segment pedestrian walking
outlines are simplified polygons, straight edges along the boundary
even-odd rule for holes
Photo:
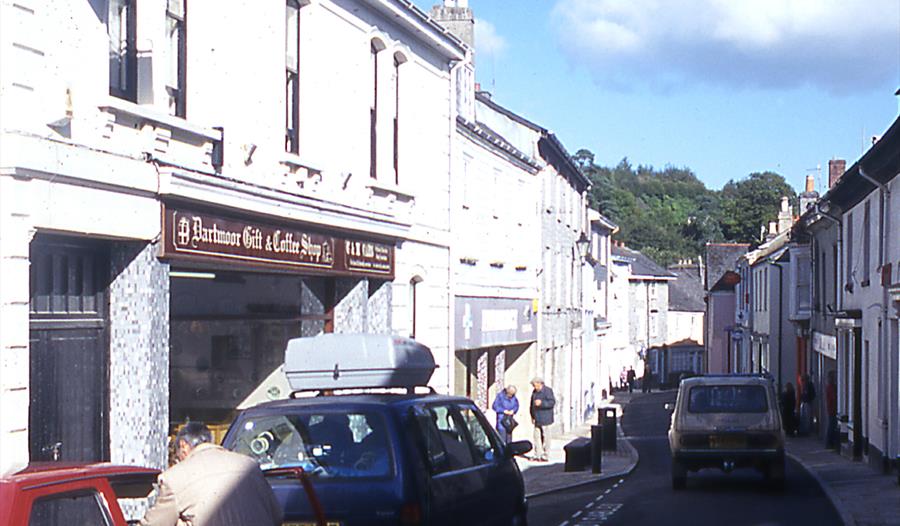
[[[629,381],[629,377],[625,367],[623,366],[620,374],[619,381],[619,389],[624,390],[628,387]]]
[[[549,451],[551,442],[550,427],[554,421],[554,414],[555,398],[552,389],[544,384],[543,378],[535,377],[531,382],[533,389],[531,396],[530,410],[532,421],[534,425],[534,443],[535,459],[544,462],[548,461]]]
[[[256,462],[247,456],[232,452],[212,443],[212,436],[207,426],[198,422],[187,423],[178,433],[175,440],[177,463],[159,475],[156,500],[141,522],[142,526],[240,526],[244,525],[275,526],[282,524],[283,512],[273,492]]]
[[[833,449],[837,449],[839,445],[838,432],[837,407],[837,399],[836,372],[833,370],[828,372],[825,390],[825,405],[828,420],[826,434],[826,448]]]
[[[793,385],[788,381],[781,395],[781,412],[783,427],[786,434],[790,436],[796,434],[796,419],[795,415],[796,397]]]
[[[511,442],[513,430],[518,424],[515,420],[514,416],[519,411],[519,403],[516,394],[517,390],[514,385],[509,385],[498,393],[492,405],[492,409],[496,414],[496,429],[505,443]]]
[[[812,431],[813,425],[813,413],[814,403],[816,399],[816,390],[809,374],[804,374],[800,380],[800,396],[799,427],[798,434],[803,436],[807,435]]]
[[[636,374],[632,366],[629,366],[626,377],[627,379],[628,392],[631,393],[633,392],[634,386],[636,379]]]

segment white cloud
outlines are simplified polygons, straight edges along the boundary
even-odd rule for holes
[[[557,0],[553,10],[553,21],[561,48],[573,62],[587,66],[600,82],[621,86],[640,84],[666,88],[697,82],[730,86],[754,86],[775,88],[812,85],[833,93],[847,93],[894,86],[900,65],[900,2],[892,0]]]
[[[489,22],[479,18],[475,18],[475,32],[474,36],[476,52],[478,56],[485,57],[490,56],[497,57],[503,53],[507,46],[507,42],[501,35],[497,33],[495,26]]]

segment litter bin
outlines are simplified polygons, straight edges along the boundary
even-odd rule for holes
[[[616,441],[617,437],[617,416],[615,407],[607,407],[599,409],[599,423],[602,427],[602,442],[603,450],[613,451],[617,450],[617,445]]]

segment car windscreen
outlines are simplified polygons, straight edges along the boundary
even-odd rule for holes
[[[332,478],[361,478],[384,477],[392,475],[391,451],[384,417],[374,412],[327,412],[312,410],[306,411],[300,410],[288,414],[247,417],[236,423],[234,438],[227,441],[226,446],[235,451],[249,456],[258,462],[262,470],[290,467],[300,467],[313,476]]]
[[[689,388],[688,411],[692,413],[764,413],[768,411],[766,389],[760,385],[702,385]]]

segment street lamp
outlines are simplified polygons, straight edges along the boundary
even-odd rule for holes
[[[580,256],[583,260],[587,257],[590,246],[590,240],[582,230],[579,238],[575,242],[576,247]]]

